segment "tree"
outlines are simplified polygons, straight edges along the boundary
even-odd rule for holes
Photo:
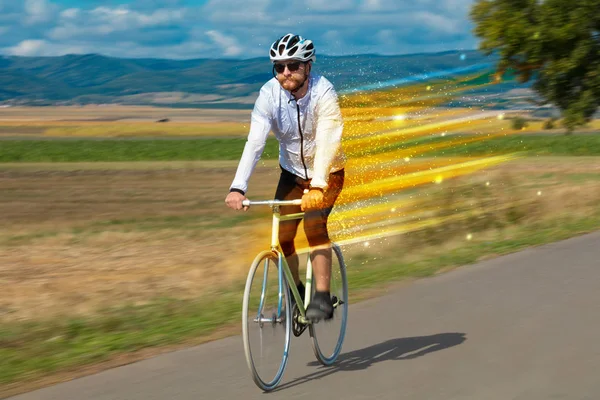
[[[542,98],[558,107],[561,111],[567,132],[571,133],[575,127],[589,122],[600,105],[600,0],[477,0],[471,10],[470,17],[475,23],[474,34],[482,39],[478,48],[487,55],[495,53],[499,56],[496,75],[498,79],[507,71],[512,70],[520,82],[533,81],[532,87]]]

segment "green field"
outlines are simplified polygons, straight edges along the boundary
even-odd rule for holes
[[[236,138],[210,139],[200,138],[198,139],[82,139],[4,140],[0,141],[0,162],[82,162],[89,161],[93,162],[106,161],[167,161],[190,160],[230,160],[239,158],[243,150],[246,138]],[[266,159],[275,158],[277,154],[277,143],[275,139],[270,139],[267,143],[264,155]]]
[[[83,139],[5,140],[0,141],[0,162],[6,163],[17,162],[58,162],[172,161],[211,160],[237,160],[241,155],[246,138],[187,138],[151,139],[141,138],[139,139]],[[545,135],[517,134],[452,147],[442,150],[432,150],[421,155],[430,156],[438,155],[467,156],[477,156],[520,152],[532,156],[600,156],[600,134],[570,135]],[[451,137],[442,138],[437,136],[423,138],[378,149],[370,149],[372,153],[420,145],[435,144],[450,140]],[[267,140],[263,159],[277,159],[278,144],[275,138],[271,137]],[[452,135],[453,139],[460,138],[460,135]]]
[[[527,134],[512,134],[506,136],[467,144],[459,146],[454,146],[443,150],[426,153],[427,156],[437,155],[454,156],[479,156],[520,152],[528,156],[595,156],[600,155],[600,134],[567,135]],[[437,138],[430,141],[433,143],[438,143],[444,140]]]

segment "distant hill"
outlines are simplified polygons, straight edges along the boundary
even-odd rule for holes
[[[0,57],[0,103],[16,105],[60,105],[109,103],[118,104],[156,105],[176,107],[225,107],[246,108],[251,107],[261,85],[272,77],[271,65],[266,57],[244,60],[197,59],[193,60],[142,59],[123,59],[91,54],[87,55],[69,55],[58,57],[22,57],[10,56]],[[393,56],[384,56],[368,54],[351,56],[319,56],[313,70],[324,75],[335,84],[337,90],[341,92],[359,88],[374,87],[389,81],[396,82],[413,79],[424,74],[433,76],[445,71],[484,65],[493,65],[495,59],[483,55],[476,51],[450,51],[438,53],[429,53]],[[497,93],[520,87],[514,81],[486,89]]]

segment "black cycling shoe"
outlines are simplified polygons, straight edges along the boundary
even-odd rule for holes
[[[317,322],[321,320],[328,320],[332,318],[334,309],[332,301],[329,292],[316,292],[307,308],[306,313],[306,317],[309,321],[313,322]]]

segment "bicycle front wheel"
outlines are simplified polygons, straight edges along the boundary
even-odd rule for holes
[[[333,364],[341,352],[346,330],[348,310],[348,286],[346,272],[346,268],[340,248],[334,243],[332,243],[332,265],[330,283],[330,292],[334,306],[334,314],[332,319],[318,322],[309,326],[310,335],[312,338],[312,345],[315,356],[320,363],[326,366]]]
[[[266,391],[272,390],[279,384],[287,364],[291,333],[291,302],[288,285],[284,274],[278,269],[278,256],[276,252],[270,251],[264,251],[257,256],[251,265],[246,284],[243,301],[243,313],[242,318],[243,340],[246,360],[254,381],[260,388]]]

